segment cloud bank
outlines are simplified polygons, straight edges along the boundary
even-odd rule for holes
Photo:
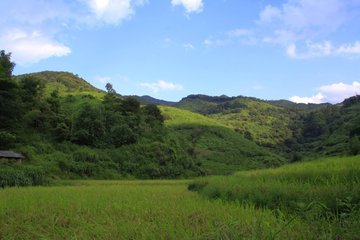
[[[6,50],[14,53],[13,60],[17,63],[21,65],[25,65],[39,62],[40,61],[52,57],[60,57],[65,56],[71,53],[71,49],[68,47],[45,35],[37,31],[29,32],[21,31],[23,30],[13,29],[15,30],[9,31],[0,37],[0,45]]]
[[[289,99],[291,101],[298,103],[327,103],[325,102],[334,103],[339,103],[343,101],[345,99],[355,95],[360,94],[360,82],[355,81],[351,84],[346,84],[341,82],[329,85],[322,86],[318,88],[318,92],[316,95],[308,97],[304,97],[294,96]]]
[[[0,19],[0,44],[1,48],[12,53],[14,61],[21,65],[29,65],[51,57],[61,57],[66,56],[71,53],[71,48],[60,40],[67,38],[62,34],[65,30],[72,29],[90,28],[99,26],[108,25],[117,26],[135,14],[135,8],[146,4],[148,0],[78,0],[74,1],[60,0],[45,1],[43,0],[0,0],[0,8],[7,10],[2,12],[2,16]]]
[[[140,86],[147,88],[153,92],[156,93],[160,91],[179,91],[183,90],[183,86],[182,85],[169,82],[161,80],[156,81],[158,82],[150,83],[141,83]]]
[[[288,0],[279,6],[269,5],[263,8],[259,15],[257,22],[257,29],[260,33],[258,37],[262,38],[262,42],[276,44],[283,46],[288,57],[295,59],[305,59],[317,57],[332,56],[348,56],[360,54],[360,42],[355,40],[353,43],[339,43],[335,44],[328,40],[329,36],[335,33],[345,25],[355,21],[357,16],[354,13],[353,9],[360,6],[360,0],[345,1],[341,0]]]

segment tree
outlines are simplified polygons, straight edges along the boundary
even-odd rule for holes
[[[126,113],[132,113],[136,114],[139,113],[140,107],[140,102],[136,99],[132,97],[128,97],[123,100],[121,106],[123,112]]]
[[[3,80],[10,79],[12,75],[12,72],[15,66],[15,62],[11,62],[11,53],[6,54],[4,50],[1,50],[0,53],[0,80]]]
[[[34,107],[38,106],[44,87],[40,80],[30,75],[23,77],[21,83],[21,87],[22,95],[21,93],[22,100],[28,109],[29,110]]]
[[[75,127],[75,131],[73,139],[75,142],[84,145],[90,145],[94,146],[101,141],[105,134],[105,128],[101,113],[98,108],[94,107],[87,103],[82,109],[76,120]]]
[[[16,82],[12,80],[12,73],[15,63],[11,62],[11,54],[6,54],[3,49],[0,53],[0,128],[10,128],[16,121],[19,114],[20,109],[19,92],[19,88]]]
[[[360,153],[360,140],[358,136],[356,136],[352,137],[349,141],[349,148],[350,152],[352,155],[356,155]]]
[[[105,87],[108,93],[112,94],[116,94],[116,92],[113,88],[112,84],[108,83],[107,83]]]
[[[162,125],[164,121],[164,117],[162,115],[160,110],[156,105],[150,104],[142,108],[142,110],[144,114],[145,122],[151,126],[152,127],[158,125]]]

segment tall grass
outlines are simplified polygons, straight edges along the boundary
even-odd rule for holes
[[[187,191],[186,187],[187,181],[81,181],[67,183],[71,186],[9,188],[0,191],[0,239],[271,239],[275,236],[281,239],[314,239],[319,232],[296,218],[287,228],[288,219],[269,210],[257,209],[250,203],[242,206],[232,203],[228,203],[221,200],[212,201],[201,197],[195,193]],[[320,234],[329,234],[321,230]]]
[[[189,188],[200,192],[200,194],[211,199],[219,199],[237,202],[243,204],[253,204],[259,208],[266,208],[275,211],[280,211],[293,216],[301,215],[302,219],[306,219],[310,221],[314,221],[314,225],[324,226],[318,223],[325,219],[329,222],[331,231],[351,239],[360,233],[356,226],[360,226],[360,156],[353,157],[342,157],[323,159],[310,162],[293,164],[274,169],[270,169],[239,172],[232,176],[224,177],[212,177],[196,181],[188,186]],[[348,225],[340,227],[343,224]]]

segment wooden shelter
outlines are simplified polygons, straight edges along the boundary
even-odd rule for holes
[[[25,158],[22,154],[11,151],[0,151],[0,162],[2,161],[9,162],[13,161],[17,163],[21,163],[24,158],[25,160]]]

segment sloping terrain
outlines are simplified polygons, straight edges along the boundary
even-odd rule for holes
[[[283,163],[284,159],[278,155],[273,153],[268,149],[259,146],[252,141],[247,139],[233,127],[225,125],[211,118],[185,110],[178,109],[173,107],[160,107],[165,118],[165,124],[173,135],[180,139],[180,142],[187,142],[191,148],[191,153],[197,157],[203,164],[204,169],[209,173],[214,174],[225,174],[233,172],[236,169],[243,169],[260,168],[279,165]]]

